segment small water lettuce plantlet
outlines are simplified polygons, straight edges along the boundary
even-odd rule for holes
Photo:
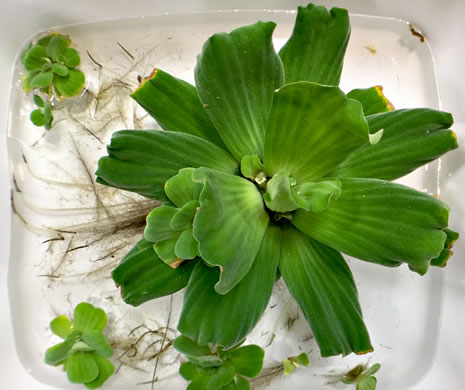
[[[361,354],[374,351],[364,322],[355,282],[343,254],[386,267],[405,265],[422,276],[431,266],[443,266],[451,253],[450,246],[458,235],[448,228],[449,207],[432,195],[392,182],[457,147],[451,114],[426,108],[395,110],[378,86],[345,92],[338,87],[350,31],[348,10],[310,5],[299,8],[292,36],[277,54],[272,39],[275,22],[259,22],[224,33],[215,34],[206,41],[195,66],[195,86],[156,68],[131,96],[155,118],[163,130],[124,130],[114,133],[106,156],[100,158],[96,174],[98,183],[137,193],[163,203],[148,215],[144,235],[113,272],[113,278],[126,302],[135,306],[186,288],[178,328],[183,338],[203,348],[206,356],[233,351],[255,327],[266,308],[279,272],[310,326],[322,356]],[[207,380],[208,375],[191,360],[183,370],[193,383]],[[227,368],[230,378],[234,369]]]
[[[285,375],[288,375],[294,371],[294,369],[299,367],[300,366],[309,367],[310,363],[308,356],[305,352],[303,352],[297,356],[292,356],[285,359],[283,361]]]
[[[351,370],[341,378],[341,382],[348,384],[352,384],[356,385],[356,390],[376,390],[377,380],[374,375],[378,372],[381,367],[380,363],[376,363],[369,368],[366,365],[360,364]]]
[[[102,333],[107,323],[107,317],[104,311],[86,302],[82,302],[76,306],[74,311],[73,322],[64,314],[51,321],[50,326],[53,333],[63,339],[64,341],[48,349],[45,354],[45,362],[50,365],[57,366],[62,365],[71,383],[83,384],[90,389],[99,388],[114,372],[114,366],[108,359],[113,355],[113,351]]]
[[[34,95],[33,98],[35,104],[38,108],[31,112],[30,117],[31,122],[36,126],[40,127],[44,126],[47,131],[52,127],[53,117],[51,110],[51,105],[50,101],[45,102],[39,95]]]
[[[250,390],[250,382],[245,378],[254,378],[259,374],[263,366],[264,350],[257,345],[237,346],[227,351],[220,347],[213,351],[207,346],[200,346],[187,337],[180,335],[174,342],[173,346],[189,360],[181,365],[179,371],[182,376],[190,382],[187,390]]]

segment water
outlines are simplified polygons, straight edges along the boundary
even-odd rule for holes
[[[21,67],[16,68],[11,94],[8,131],[14,210],[9,278],[9,288],[18,353],[24,365],[38,380],[64,388],[71,388],[62,371],[43,363],[43,351],[57,341],[48,328],[48,322],[58,314],[72,314],[72,308],[83,299],[105,309],[111,318],[106,332],[115,349],[115,366],[120,368],[107,385],[115,389],[135,388],[135,384],[149,381],[165,330],[169,344],[175,336],[176,321],[182,301],[182,293],[152,302],[135,309],[123,303],[109,273],[142,233],[144,217],[154,204],[137,196],[94,184],[93,176],[98,158],[105,153],[105,146],[114,131],[125,128],[159,128],[127,95],[138,86],[138,77],[148,75],[155,66],[191,82],[196,58],[204,41],[214,32],[223,31],[260,20],[276,20],[275,44],[278,49],[290,35],[296,14],[285,12],[257,12],[216,12],[122,20],[58,28],[59,33],[69,34],[81,55],[82,69],[87,76],[86,90],[82,96],[55,107],[55,129],[46,133],[30,124],[29,115],[33,108],[31,100],[21,89]],[[273,297],[263,318],[248,340],[266,348],[266,367],[272,367],[286,357],[304,351],[310,353],[311,368],[297,370],[284,380],[280,370],[269,382],[254,382],[275,389],[321,388],[336,374],[346,371],[361,362],[383,363],[379,375],[379,389],[405,389],[418,380],[428,368],[434,356],[442,299],[443,273],[435,268],[425,278],[409,272],[406,268],[388,269],[354,260],[349,260],[359,290],[361,304],[375,349],[373,354],[357,357],[321,359],[308,326],[281,280],[275,287]],[[352,20],[352,37],[348,48],[341,85],[344,90],[382,85],[386,95],[397,108],[416,107],[439,108],[433,57],[428,45],[411,34],[407,24],[398,20],[353,15]],[[157,376],[166,390],[184,388],[184,382],[175,374],[181,359],[170,347],[161,357]],[[439,193],[437,164],[433,163],[402,179],[403,183],[434,194]],[[172,313],[169,325],[167,320],[170,309]]]

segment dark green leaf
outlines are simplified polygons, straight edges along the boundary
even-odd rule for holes
[[[49,41],[47,45],[47,53],[50,58],[54,61],[57,61],[57,57],[60,55],[64,54],[66,50],[70,44],[71,41],[66,37],[62,35],[58,34],[55,34]]]
[[[439,255],[444,246],[446,235],[442,230],[447,227],[449,211],[448,207],[436,198],[401,185],[374,179],[341,179],[342,191],[340,198],[331,202],[328,208],[318,213],[309,213],[298,209],[291,222],[302,231],[315,239],[347,254],[363,260],[386,265],[394,265],[400,262],[406,262],[413,271],[423,274],[427,271],[430,261]]]
[[[357,384],[356,389],[357,390],[375,390],[376,388],[377,381],[375,377],[371,376],[367,377],[365,377]]]
[[[358,100],[362,104],[363,108],[364,115],[367,116],[383,112],[394,110],[394,106],[392,104],[384,95],[382,86],[374,86],[374,87],[363,89],[355,89],[349,92],[347,95],[348,98]]]
[[[195,73],[195,78],[199,96],[201,101],[224,142],[235,158],[239,161],[246,155],[256,155],[262,159],[266,124],[273,97],[274,90],[280,87],[283,83],[283,70],[281,62],[273,47],[272,34],[276,23],[268,22],[259,22],[255,24],[238,28],[229,33],[219,33],[212,36],[204,45],[201,53],[198,57]]]
[[[188,386],[186,390],[205,390],[210,377],[204,374],[199,374]]]
[[[90,382],[85,383],[85,386],[90,389],[100,388],[106,380],[115,372],[113,364],[109,360],[98,355],[92,352],[92,355],[97,364],[99,369],[99,373],[96,379]]]
[[[331,199],[338,199],[341,193],[341,182],[338,180],[325,180],[327,181],[309,182],[298,185],[293,188],[293,196],[299,207],[304,209],[307,211],[318,212],[323,210],[328,207]]]
[[[231,351],[229,362],[234,366],[236,372],[241,375],[252,378],[256,377],[260,372],[262,368],[263,364],[264,354],[264,350],[256,345],[248,345]]]
[[[65,97],[73,97],[77,95],[81,92],[84,87],[85,83],[85,77],[83,72],[79,70],[73,69],[69,69],[67,76],[62,76],[56,75],[54,80],[54,84],[60,96]]]
[[[251,387],[249,382],[244,378],[236,375],[234,387],[231,388],[231,390],[250,390]],[[229,390],[230,390],[230,388],[226,388]]]
[[[112,347],[107,342],[104,336],[101,331],[89,331],[82,334],[82,341],[90,347],[99,355],[105,358],[112,357],[113,353]]]
[[[93,356],[92,352],[78,352],[69,356],[65,362],[64,368],[67,373],[68,378],[71,383],[84,383],[91,382],[98,378],[99,374],[99,366]]]
[[[105,312],[100,308],[96,308],[92,305],[86,302],[82,302],[75,307],[74,313],[74,317],[73,328],[82,332],[95,331],[103,331],[106,325],[107,321],[107,316]]]
[[[240,283],[225,295],[218,295],[214,288],[219,276],[219,269],[208,267],[201,262],[199,262],[193,272],[184,296],[184,304],[178,326],[179,331],[195,340],[200,344],[216,346],[222,345],[226,348],[232,348],[242,341],[256,325],[265,310],[271,295],[280,254],[281,233],[279,228],[275,226],[269,226],[263,240],[259,251],[249,272]]]
[[[201,206],[198,200],[192,200],[183,205],[173,217],[170,223],[171,229],[175,231],[183,231],[192,227],[193,220],[198,208]]]
[[[175,349],[182,353],[193,363],[198,366],[206,368],[211,367],[217,367],[221,366],[224,362],[219,356],[213,355],[208,346],[201,346],[196,343],[188,337],[182,335],[177,337],[174,341],[173,345]]]
[[[204,139],[227,151],[227,149],[200,101],[196,88],[188,83],[172,76],[159,69],[155,69],[149,77],[145,79],[138,89],[131,95],[151,116],[155,118],[161,127],[166,130],[187,133]]]
[[[56,366],[62,363],[68,356],[74,344],[74,340],[66,340],[63,342],[55,345],[46,350],[45,357],[45,363],[51,365]]]
[[[277,173],[268,181],[267,186],[267,192],[263,196],[264,200],[266,204],[269,209],[278,212],[288,212],[296,210],[299,206],[293,196],[291,192],[291,183],[290,178],[288,174],[281,173]]]
[[[205,140],[188,134],[162,131],[136,131],[127,130],[114,133],[108,149],[109,156],[101,158],[98,163],[97,182],[137,193],[153,199],[167,200],[164,190],[164,185],[167,180],[178,173],[180,169],[188,167],[207,167],[234,174],[238,168],[238,163],[226,152]]]
[[[32,123],[36,126],[40,127],[45,125],[47,122],[47,121],[41,109],[37,109],[33,111],[32,111],[30,115],[30,119]]]
[[[45,104],[42,98],[38,95],[33,95],[33,100],[35,105],[40,108],[43,108]]]
[[[281,254],[279,269],[293,297],[299,305],[311,327],[316,340],[320,348],[321,356],[347,355],[353,352],[360,354],[373,351],[367,329],[364,323],[355,284],[351,272],[340,253],[307,237],[300,232],[292,228],[283,229]]]
[[[47,54],[44,48],[39,45],[35,45],[27,51],[27,53],[24,58],[24,66],[27,71],[41,71],[42,65],[46,62]]]
[[[57,64],[59,63],[54,63],[53,65],[52,63],[51,69],[53,72],[54,73],[60,76],[67,76],[69,72],[69,70],[65,65]]]
[[[42,89],[43,88],[48,88],[52,82],[54,75],[53,73],[51,70],[44,72],[40,71],[31,81],[31,87],[33,88],[37,87]]]
[[[66,315],[62,315],[55,318],[55,319],[50,322],[50,327],[52,332],[63,339],[65,339],[67,335],[71,332],[72,324],[68,317]]]
[[[167,196],[177,207],[181,208],[187,203],[193,200],[198,200],[198,196],[201,190],[202,185],[193,182],[192,175],[194,168],[184,168],[179,170],[178,174],[170,178],[165,184],[164,189]]]
[[[175,253],[178,258],[183,259],[193,259],[198,256],[200,256],[198,248],[198,244],[197,240],[193,237],[193,227],[184,231],[179,237],[176,243],[175,249]]]
[[[153,209],[148,215],[146,219],[146,226],[144,230],[144,239],[152,243],[169,239],[175,236],[176,232],[171,229],[170,224],[173,217],[178,211],[176,208],[164,204],[160,206]]]
[[[409,110],[398,110],[372,115],[367,118],[370,128],[370,133],[374,134],[381,129],[384,129],[383,135],[379,143],[375,145],[366,144],[353,153],[332,172],[326,176],[330,177],[358,177],[375,178],[387,180],[394,180],[407,174],[419,167],[436,159],[445,153],[458,147],[455,134],[449,128],[453,122],[452,116],[448,113],[427,109],[413,109]]]
[[[67,48],[63,55],[63,61],[65,65],[69,68],[73,68],[78,66],[80,63],[80,57],[78,53],[75,49],[71,48]]]
[[[53,122],[53,117],[51,111],[51,106],[50,102],[46,102],[48,103],[45,103],[43,110],[44,117],[47,122],[47,123],[51,124],[52,120]]]
[[[292,35],[279,53],[285,69],[285,83],[301,81],[308,81],[326,85],[338,85],[342,70],[344,55],[350,35],[350,24],[347,10],[339,8],[333,8],[329,11],[323,6],[318,6],[310,4],[305,7],[298,7],[297,17]]]
[[[275,94],[266,133],[264,164],[269,174],[284,173],[294,176],[298,184],[318,179],[335,168],[340,163],[352,152],[368,141],[368,125],[363,116],[361,104],[354,100],[348,99],[338,87],[330,87],[307,82],[300,82],[287,85],[278,90]]]
[[[121,294],[125,302],[133,306],[137,306],[149,300],[175,293],[186,286],[196,262],[192,261],[185,262],[175,269],[173,269],[160,260],[153,250],[152,243],[141,239],[135,246],[123,259],[120,265],[112,272],[112,276],[117,286],[121,286]]]
[[[222,388],[233,380],[235,373],[235,369],[230,363],[226,362],[221,366],[219,367],[213,375],[211,375],[209,380],[207,384],[206,390],[218,390]]]
[[[193,363],[189,362],[185,362],[180,366],[179,371],[180,375],[185,379],[189,381],[193,380],[199,373],[196,366]]]
[[[205,168],[199,168],[193,174],[194,181],[205,184],[200,197],[201,206],[194,219],[194,236],[199,242],[199,250],[202,258],[210,264],[222,267],[219,281],[215,286],[215,290],[220,294],[227,294],[249,271],[258,252],[264,234],[268,224],[269,218],[265,210],[262,197],[256,186],[246,179]]]
[[[176,243],[180,235],[180,232],[176,232],[174,236],[166,240],[156,242],[153,247],[158,257],[164,262],[169,265],[173,268],[176,268],[179,264],[179,260],[175,253],[175,249]]]

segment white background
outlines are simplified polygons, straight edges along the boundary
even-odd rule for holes
[[[290,0],[228,0],[173,0],[167,1],[151,0],[81,0],[77,2],[62,0],[1,0],[0,9],[0,125],[2,132],[0,139],[0,337],[0,367],[1,389],[10,390],[24,389],[39,390],[51,389],[36,382],[24,370],[16,356],[11,325],[7,291],[8,254],[10,237],[10,193],[6,146],[6,119],[11,69],[18,50],[29,37],[36,32],[52,26],[117,18],[166,13],[182,13],[191,11],[229,9],[295,9],[297,5],[305,5],[306,2]],[[455,128],[460,142],[465,140],[465,83],[463,79],[465,64],[464,44],[465,34],[465,0],[412,0],[408,1],[364,0],[330,1],[320,0],[319,3],[328,6],[338,5],[348,8],[350,12],[400,18],[411,22],[425,33],[436,58],[439,88],[444,109],[453,113],[456,123]],[[445,271],[447,279],[438,351],[434,364],[427,376],[416,386],[415,390],[434,390],[438,389],[457,390],[465,389],[465,365],[462,353],[465,349],[465,237],[455,247],[455,254]],[[464,152],[460,149],[448,155],[442,163],[445,173],[441,183],[441,198],[452,207],[451,226],[465,235],[465,208],[461,200],[465,183]]]

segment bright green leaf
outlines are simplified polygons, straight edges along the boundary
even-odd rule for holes
[[[342,257],[338,252],[307,237],[300,232],[292,228],[283,229],[283,234],[279,269],[292,295],[300,307],[311,327],[316,340],[320,348],[321,356],[326,357],[341,354],[345,356],[352,352],[359,353],[364,353],[373,351],[367,330],[364,323],[355,284],[350,270]]]
[[[125,302],[133,306],[137,306],[149,300],[175,293],[186,286],[188,282],[196,261],[191,261],[185,262],[175,269],[173,269],[160,260],[153,250],[153,244],[144,240],[140,240],[135,246],[123,259],[118,267],[112,272],[112,276],[117,286],[121,286],[121,294]]]
[[[56,75],[54,80],[54,84],[57,91],[62,97],[73,97],[77,95],[81,92],[84,87],[85,83],[85,76],[83,72],[79,70],[73,69],[69,69],[69,73],[65,76]]]
[[[73,346],[71,353],[80,352],[84,351],[85,352],[92,352],[93,350],[93,348],[89,346],[85,343],[82,341],[77,341]]]
[[[176,175],[181,168],[192,167],[206,167],[233,174],[237,172],[238,164],[228,153],[205,140],[188,134],[159,131],[136,131],[126,130],[113,133],[111,144],[107,147],[109,156],[104,157],[99,160],[97,174],[97,182],[130,191],[136,192],[144,196],[154,199],[163,200],[167,199],[164,190],[164,185],[167,180]]]
[[[266,204],[269,209],[278,212],[288,212],[296,210],[299,206],[293,196],[291,192],[291,182],[288,174],[281,173],[277,173],[268,181],[267,186],[267,192],[263,196],[264,200]]]
[[[294,370],[297,367],[288,359],[284,359],[283,362],[284,370],[284,374],[287,375],[291,374]]]
[[[51,85],[54,75],[52,71],[50,70],[51,71],[42,72],[42,71],[37,74],[31,81],[31,87],[33,88],[37,87],[42,89],[43,88],[47,88]]]
[[[369,376],[371,376],[375,374],[380,370],[381,366],[381,364],[377,363],[375,363],[366,371],[364,375]]]
[[[375,390],[376,388],[377,380],[376,378],[372,376],[368,376],[361,379],[361,380],[358,384],[357,382],[356,390]]]
[[[191,227],[192,227],[193,220],[198,208],[201,206],[198,200],[193,200],[188,202],[179,210],[176,213],[171,220],[170,225],[171,229],[175,231],[183,231]]]
[[[153,209],[148,215],[146,219],[146,226],[144,230],[144,239],[152,243],[165,240],[175,237],[176,233],[171,229],[170,224],[173,217],[177,212],[178,210],[175,208],[165,204],[164,204]]]
[[[27,71],[41,71],[42,65],[46,62],[47,54],[44,48],[39,45],[35,45],[27,51],[27,53],[24,58],[24,66]]]
[[[184,81],[174,77],[159,69],[155,69],[149,77],[145,79],[138,89],[131,95],[151,116],[155,118],[161,127],[166,130],[187,133],[204,139],[227,151],[227,149],[213,124],[201,103],[196,88],[190,84]]]
[[[113,364],[109,360],[98,355],[94,353],[92,355],[97,364],[99,369],[99,373],[96,379],[90,382],[85,383],[85,386],[90,389],[100,388],[106,380],[113,375],[115,370]]]
[[[355,89],[349,92],[347,95],[348,98],[358,100],[362,104],[363,108],[364,115],[367,116],[383,112],[394,110],[392,103],[387,99],[383,93],[383,86],[374,86],[374,87],[363,89]]]
[[[112,357],[113,353],[112,347],[108,343],[105,338],[101,331],[90,331],[82,333],[82,341],[86,343],[90,347],[99,355],[105,358]]]
[[[209,380],[207,384],[206,390],[217,390],[222,388],[233,380],[235,373],[235,369],[230,363],[226,362],[219,367],[213,375],[211,375]]]
[[[273,97],[274,90],[280,87],[283,83],[283,70],[281,62],[273,47],[272,34],[276,23],[268,22],[259,22],[255,24],[238,28],[229,33],[218,33],[209,38],[204,45],[201,53],[198,57],[195,73],[195,80],[201,101],[224,142],[235,158],[239,161],[246,155],[256,155],[262,159],[266,124]]]
[[[58,34],[54,34],[56,35],[52,36],[47,45],[47,49],[46,50],[48,55],[53,61],[57,61],[57,57],[60,55],[63,55],[70,44],[71,41],[66,37],[62,35]]]
[[[332,198],[333,199],[337,200],[341,193],[341,184],[340,180],[325,180],[327,181],[313,182],[309,182],[298,185],[293,188],[293,196],[299,207],[304,209],[307,211],[318,212],[327,208]]]
[[[179,264],[178,261],[179,260],[176,255],[175,250],[176,243],[180,235],[180,232],[176,232],[175,236],[172,237],[166,240],[156,242],[153,247],[157,255],[161,260],[167,264],[172,266],[174,269]]]
[[[52,63],[51,69],[53,72],[54,73],[60,76],[67,76],[69,72],[69,70],[65,65],[57,64],[59,63],[54,63],[53,65]]]
[[[51,365],[55,366],[61,364],[68,356],[74,344],[74,340],[66,340],[63,342],[55,345],[46,350],[45,357],[45,363]]]
[[[30,71],[32,72],[27,72],[24,76],[22,82],[23,90],[27,93],[29,93],[31,91],[32,87],[32,81],[38,73],[37,71]]]
[[[348,99],[338,87],[330,87],[307,82],[300,82],[287,85],[278,90],[275,95],[266,131],[264,164],[269,174],[284,173],[294,176],[298,184],[318,179],[335,168],[340,163],[352,152],[368,141],[368,126],[363,116],[361,104],[354,100]]]
[[[103,331],[106,325],[107,321],[107,316],[105,312],[100,308],[96,308],[92,305],[86,302],[82,302],[77,305],[74,311],[74,316],[73,329],[75,329],[83,332],[94,331]]]
[[[219,276],[218,268],[211,268],[199,262],[193,272],[184,296],[184,304],[178,326],[178,330],[203,345],[222,346],[226,348],[232,348],[242,341],[256,325],[265,310],[271,295],[279,259],[281,238],[280,228],[270,225],[267,229],[259,251],[248,274],[228,293],[224,295],[219,295],[214,288]]]
[[[342,193],[338,200],[332,201],[328,208],[318,213],[308,213],[302,210],[297,210],[293,217],[292,222],[296,227],[311,237],[347,254],[363,260],[386,265],[394,265],[400,262],[407,262],[411,269],[421,274],[427,271],[430,261],[439,255],[444,246],[446,235],[442,230],[447,227],[449,211],[448,207],[436,198],[401,185],[374,179],[341,179]]]
[[[68,317],[66,315],[62,315],[55,318],[55,319],[50,322],[50,327],[52,332],[63,339],[65,339],[67,335],[71,332],[72,324]]]
[[[63,61],[65,65],[69,68],[73,68],[77,67],[80,63],[80,57],[78,53],[75,49],[71,48],[68,48],[63,54]]]
[[[225,294],[233,288],[249,271],[258,252],[264,234],[268,224],[269,218],[264,208],[262,196],[253,183],[242,178],[205,168],[199,168],[193,174],[194,181],[205,184],[200,197],[201,206],[194,219],[194,236],[199,242],[199,250],[202,258],[210,264],[222,267],[219,281],[215,286],[215,290],[220,294]]]
[[[375,178],[387,180],[394,180],[407,174],[419,167],[436,159],[445,153],[458,147],[455,133],[449,129],[453,122],[452,116],[448,113],[427,109],[412,109],[408,110],[398,110],[378,114],[367,117],[371,135],[384,128],[381,140],[375,145],[366,144],[354,152],[333,171],[326,176],[330,177],[358,177]]]
[[[45,125],[47,122],[47,121],[41,109],[37,109],[33,111],[32,111],[30,115],[30,119],[32,123],[36,126],[40,127]]]
[[[179,371],[180,375],[185,379],[189,381],[193,380],[199,373],[196,366],[193,363],[189,362],[185,362],[180,366]]]
[[[244,156],[241,161],[241,172],[244,177],[251,179],[255,181],[259,184],[261,184],[260,181],[264,181],[266,178],[265,166],[261,163],[260,159],[256,156]]]
[[[339,8],[333,8],[329,11],[323,6],[318,6],[310,4],[305,7],[298,7],[297,17],[292,35],[279,53],[285,69],[285,82],[290,83],[300,81],[308,81],[326,85],[338,85],[342,69],[344,56],[350,34],[350,24],[347,10]]]
[[[175,253],[178,258],[183,259],[193,259],[198,256],[200,256],[198,248],[198,244],[197,240],[193,237],[193,227],[184,231],[179,237],[176,243],[175,248]]]
[[[68,378],[71,383],[84,383],[91,382],[98,378],[99,374],[99,366],[93,356],[92,352],[78,352],[71,355],[66,359],[65,363],[64,368],[67,373]]]
[[[201,192],[195,187],[200,187],[200,191],[202,186],[198,183],[194,183],[192,179],[192,174],[195,168],[184,168],[179,170],[178,174],[170,178],[165,184],[164,190],[167,196],[177,207],[181,208],[187,203],[193,200],[198,200],[198,194]]]
[[[265,353],[263,349],[256,345],[248,345],[231,351],[229,362],[234,366],[236,372],[241,375],[251,378],[256,377],[260,372],[262,368],[263,364],[264,355]]]
[[[35,105],[40,108],[43,108],[45,104],[42,98],[38,95],[33,94],[33,100]]]
[[[294,356],[294,360],[298,365],[302,366],[307,367],[311,364],[310,363],[308,356],[305,352],[302,352],[302,353],[295,357]]]

